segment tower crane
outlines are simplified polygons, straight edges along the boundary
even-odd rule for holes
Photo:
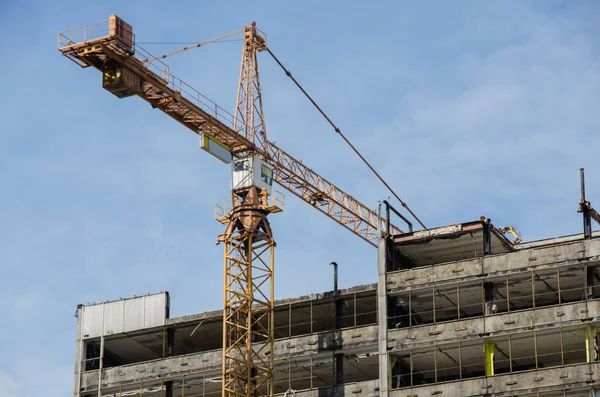
[[[371,245],[376,246],[378,223],[377,213],[334,185],[267,139],[256,53],[267,50],[266,38],[253,23],[243,29],[243,49],[235,114],[229,113],[183,81],[173,76],[161,57],[155,57],[135,43],[132,27],[114,14],[107,20],[58,33],[58,48],[62,54],[83,68],[92,67],[102,72],[102,87],[120,98],[137,96],[199,135],[201,148],[232,167],[231,203],[216,205],[215,217],[226,225],[226,230],[216,241],[224,243],[224,292],[222,390],[223,397],[273,396],[273,354],[274,324],[273,320],[274,280],[273,275],[275,242],[267,215],[284,210],[284,197],[271,188],[274,182],[320,211]],[[400,233],[401,229],[388,223],[386,227],[392,233]]]

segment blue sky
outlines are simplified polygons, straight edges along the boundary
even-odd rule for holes
[[[196,136],[138,98],[119,100],[102,89],[98,71],[81,69],[56,51],[56,32],[118,15],[134,27],[138,42],[202,41],[234,31],[254,20],[268,35],[269,46],[429,227],[490,217],[496,225],[517,225],[526,241],[581,232],[581,217],[575,212],[579,198],[579,167],[586,167],[588,198],[600,208],[600,166],[596,160],[600,142],[600,37],[597,25],[600,3],[593,1],[425,1],[353,2],[343,1],[185,2],[61,1],[57,2],[0,0],[1,73],[3,84],[0,143],[0,302],[0,397],[65,396],[72,392],[76,304],[169,290],[174,317],[221,307],[222,247],[213,244],[224,228],[213,219],[213,203],[229,198],[229,168],[200,150]],[[278,245],[276,255],[276,296],[280,298],[331,289],[331,260],[339,262],[341,287],[376,282],[376,250],[288,193],[285,212],[271,217]],[[372,208],[389,195],[267,56],[260,54],[261,75],[269,139]],[[228,42],[196,50],[170,58],[171,71],[222,106],[234,110],[241,49],[239,42]],[[178,49],[177,45],[144,45],[156,55]]]

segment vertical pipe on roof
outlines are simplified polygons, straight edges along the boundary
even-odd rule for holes
[[[584,169],[580,167],[581,198],[580,204],[578,212],[580,212],[583,214],[583,218],[584,238],[587,239],[591,239],[592,235],[590,210],[587,202],[585,196],[585,182]]]

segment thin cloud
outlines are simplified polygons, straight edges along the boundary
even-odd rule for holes
[[[5,372],[0,369],[0,397],[21,397],[21,387],[9,374]]]

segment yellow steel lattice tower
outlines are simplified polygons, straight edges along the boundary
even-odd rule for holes
[[[234,191],[234,202],[227,229],[222,238],[225,243],[224,259],[225,263],[223,358],[223,397],[236,397],[273,396],[273,391],[273,299],[274,280],[273,275],[275,244],[267,217],[269,211],[265,209],[258,187],[254,186],[242,191]]]
[[[273,348],[274,330],[273,326],[274,254],[275,244],[267,216],[275,208],[268,205],[268,189],[258,187],[257,183],[267,183],[267,187],[272,184],[272,172],[268,167],[259,169],[254,165],[260,163],[253,150],[237,153],[246,159],[234,162],[233,175],[238,171],[244,176],[239,180],[232,180],[232,209],[228,216],[228,225],[226,231],[218,240],[225,242],[224,263],[224,289],[222,397],[252,397],[273,395]],[[265,39],[259,35],[254,24],[244,28],[244,42],[234,124],[234,130],[254,144],[254,147],[262,148],[267,143],[256,53],[266,48]],[[257,172],[261,173],[261,182],[255,182]]]

